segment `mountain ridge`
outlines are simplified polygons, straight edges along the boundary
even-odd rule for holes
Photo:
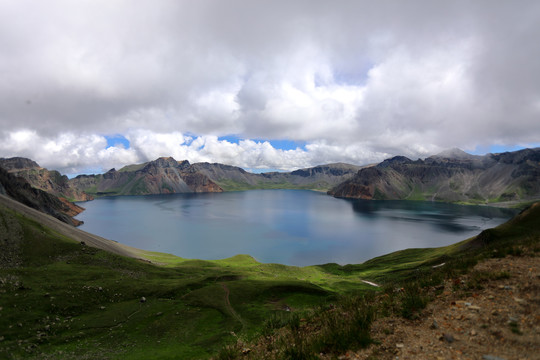
[[[396,200],[425,200],[482,204],[488,204],[510,202],[524,202],[540,198],[540,148],[539,148],[479,156],[449,151],[423,159],[414,160],[401,156],[387,159],[373,167],[360,170],[354,177],[331,189],[328,193],[336,197],[375,200],[389,199]]]
[[[511,204],[540,199],[540,148],[493,154],[471,155],[455,147],[423,159],[412,160],[404,156],[395,156],[376,164],[362,166],[340,163],[322,165],[286,172],[251,173],[239,167],[224,164],[203,162],[191,164],[186,160],[178,161],[171,157],[162,157],[144,163],[127,165],[118,170],[113,168],[103,174],[80,175],[70,180],[56,171],[42,168],[33,160],[22,158],[0,159],[0,166],[5,168],[11,173],[24,178],[34,187],[71,201],[89,201],[95,196],[111,196],[232,191],[258,189],[306,189],[324,191],[336,197],[376,200],[381,199],[441,201],[446,202],[480,204]]]

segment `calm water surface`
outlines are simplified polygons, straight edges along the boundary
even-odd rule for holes
[[[370,201],[337,199],[322,193],[298,190],[257,190],[253,191],[203,194],[185,194],[103,198],[79,204],[87,209],[77,217],[85,222],[80,229],[141,249],[170,253],[186,258],[207,259],[220,259],[240,254],[249,254],[261,262],[303,266],[333,262],[341,264],[358,263],[393,251],[415,247],[436,247],[451,244],[478,234],[481,230],[495,226],[505,221],[514,214],[514,210],[475,206],[464,206],[426,202],[400,201]]]

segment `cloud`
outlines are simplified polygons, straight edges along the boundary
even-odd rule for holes
[[[145,160],[157,154],[206,161],[220,161],[251,168],[291,168],[332,161],[368,163],[386,156],[404,154],[414,157],[456,146],[469,150],[494,144],[513,146],[537,143],[540,136],[540,48],[536,45],[540,32],[540,3],[526,0],[518,4],[489,1],[338,1],[300,0],[252,1],[228,0],[138,2],[86,0],[77,1],[57,0],[37,3],[27,0],[13,2],[0,0],[0,124],[3,132],[0,156],[29,154],[65,168],[104,167]],[[267,147],[264,140],[288,140],[306,143],[306,148],[287,152]],[[104,135],[120,134],[131,140],[130,149],[106,148]],[[246,140],[237,144],[216,140],[227,134]],[[39,150],[23,142],[32,140]],[[72,157],[59,161],[59,155]]]

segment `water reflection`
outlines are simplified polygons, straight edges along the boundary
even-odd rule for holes
[[[214,259],[226,258],[238,254],[250,254],[260,261],[302,266],[332,262],[343,264],[356,263],[397,250],[414,247],[434,247],[448,245],[475,235],[485,228],[496,226],[515,214],[513,210],[476,206],[464,206],[427,202],[401,201],[374,201],[337,199],[317,192],[296,190],[262,190],[213,194],[188,194],[103,198],[82,204],[87,209],[77,217],[85,222],[82,229],[119,242],[142,249],[171,253],[185,258]]]
[[[350,202],[355,213],[362,217],[374,220],[378,218],[389,219],[396,221],[403,221],[425,223],[447,232],[461,233],[479,229],[490,220],[500,218],[509,218],[516,214],[517,210],[484,206],[467,206],[452,204],[434,202],[391,200],[353,200],[345,199]],[[478,219],[472,225],[466,221],[470,218]]]

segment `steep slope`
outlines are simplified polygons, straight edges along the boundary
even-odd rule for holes
[[[490,154],[483,156],[475,156],[455,149],[421,160],[414,161],[401,156],[388,159],[373,167],[362,169],[352,178],[333,188],[329,193],[337,197],[368,199],[402,199],[476,203],[511,202],[522,202],[540,198],[540,148],[497,154]]]
[[[50,170],[40,167],[36,162],[29,159],[18,157],[12,158],[0,158],[0,166],[16,176],[24,178],[29,184],[35,188],[40,189],[56,196],[72,201],[84,201],[91,200],[92,197],[80,190],[74,187],[70,184],[67,176],[61,174],[55,170]]]
[[[101,196],[106,195],[137,195],[206,192],[222,192],[222,189],[205,175],[199,172],[186,161],[179,162],[171,157],[161,158],[144,164],[128,166],[119,170],[113,169],[104,174],[94,175],[81,175],[69,181],[72,186],[89,194]]]
[[[40,209],[36,209],[23,203],[4,195],[0,194],[0,209],[8,209],[14,212],[34,221],[42,226],[52,230],[56,233],[77,242],[85,243],[86,245],[101,249],[119,255],[133,257],[137,257],[138,250],[114,241],[108,240],[93,234],[88,233],[72,226],[66,225],[66,221],[60,220],[55,216],[43,211]],[[13,246],[17,246],[13,240],[16,234],[17,229],[11,226],[6,225],[4,232],[4,238],[10,242]],[[2,244],[2,250],[7,248]],[[0,260],[0,268],[2,263]]]
[[[81,221],[71,218],[84,210],[83,208],[72,203],[64,199],[55,196],[44,191],[33,187],[23,178],[9,173],[4,169],[0,167],[0,195],[6,195],[27,206],[48,214],[68,224],[76,226],[80,225]]]

